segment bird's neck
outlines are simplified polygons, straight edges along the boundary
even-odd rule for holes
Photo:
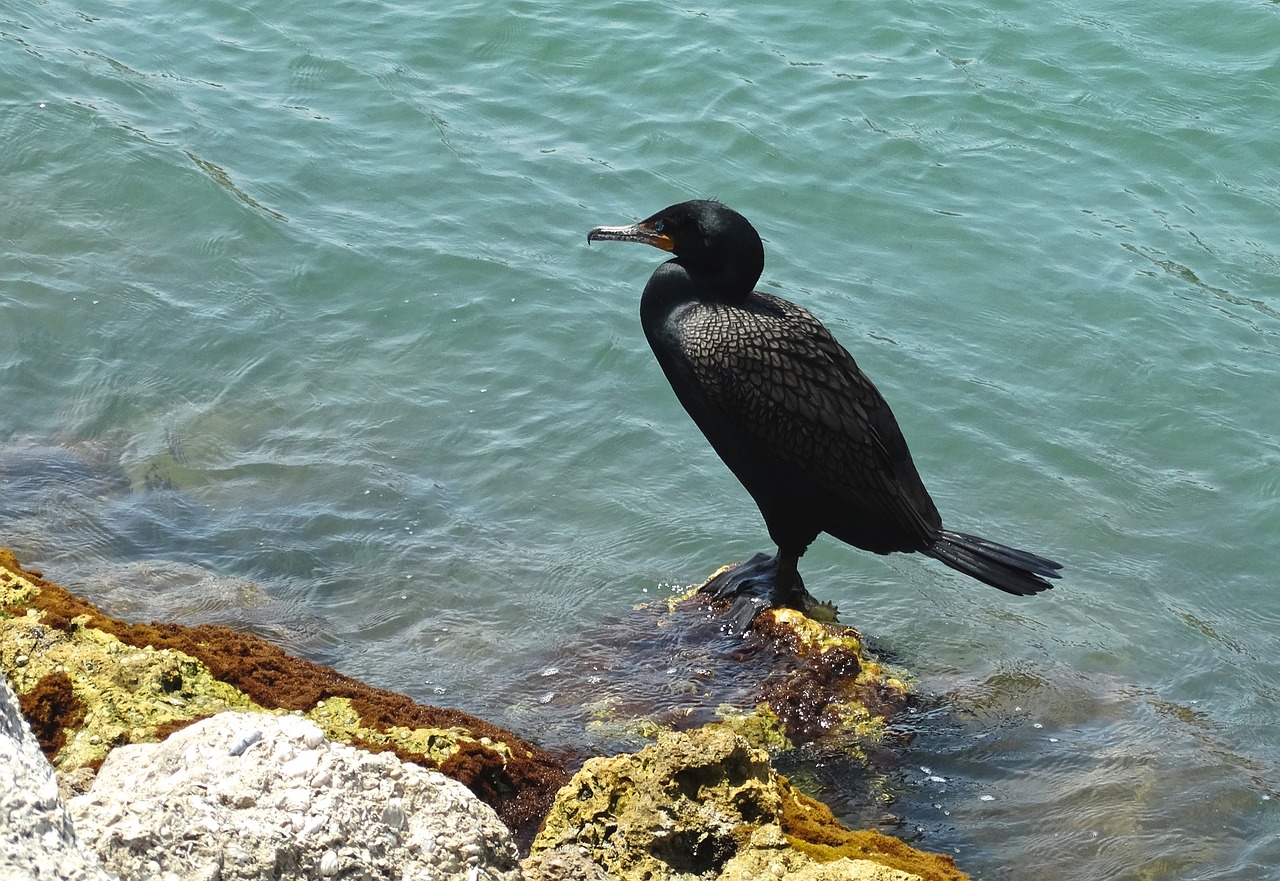
[[[671,260],[661,266],[653,273],[642,294],[640,308],[641,324],[647,339],[664,371],[684,400],[681,390],[687,383],[678,381],[680,372],[685,369],[682,353],[687,343],[680,329],[686,314],[704,308],[708,304],[719,303],[732,305],[745,303],[752,290],[750,283],[743,289],[741,280],[734,285],[713,273],[692,272],[677,260]]]
[[[666,262],[657,268],[646,285],[641,298],[641,317],[661,320],[680,305],[696,302],[715,302],[733,304],[745,302],[759,276],[759,271],[705,270],[691,270],[677,258]]]

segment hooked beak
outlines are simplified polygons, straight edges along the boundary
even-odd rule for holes
[[[658,233],[648,220],[628,226],[608,227],[597,227],[588,232],[587,242],[606,240],[639,242],[650,245],[668,252],[674,252],[674,243],[670,237],[663,233]]]

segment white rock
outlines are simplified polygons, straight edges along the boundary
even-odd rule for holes
[[[284,764],[279,772],[286,777],[297,778],[308,776],[319,767],[320,754],[317,747],[309,751],[301,753]]]
[[[383,808],[383,822],[390,828],[394,830],[398,830],[403,826],[404,820],[404,814],[402,800],[398,797],[392,797]]]
[[[310,749],[316,749],[325,743],[326,739],[322,731],[318,726],[312,725],[309,729],[304,732],[303,737],[304,744]]]
[[[125,746],[110,754],[88,794],[73,799],[69,808],[84,841],[97,849],[108,866],[127,878],[173,876],[186,881],[209,877],[220,868],[221,881],[274,877],[286,881],[346,875],[345,867],[359,866],[362,878],[424,878],[464,881],[474,876],[501,881],[520,879],[515,844],[492,810],[461,785],[439,773],[403,763],[388,753],[374,755],[323,739],[312,748],[314,723],[292,716],[228,713],[191,725],[162,743]],[[253,730],[262,730],[262,740],[236,757],[229,749]],[[183,831],[175,840],[157,833],[165,827]],[[439,844],[427,851],[413,846],[422,840]],[[470,866],[457,858],[466,853]]]
[[[65,807],[58,798],[54,774],[18,707],[18,701],[4,677],[0,674],[0,878],[38,878],[53,881],[112,881],[113,876],[106,872],[98,859],[77,837]]]
[[[298,837],[301,839],[309,838],[317,833],[326,825],[327,817],[323,816],[310,817],[305,821],[298,833]]]

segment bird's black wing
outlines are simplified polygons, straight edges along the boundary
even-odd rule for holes
[[[903,435],[887,403],[844,348],[810,312],[786,300],[755,291],[743,305],[701,302],[684,311],[678,320],[688,367],[709,400],[743,437],[848,504],[851,510],[898,520],[902,529],[924,538],[941,526],[940,517],[914,466]]]

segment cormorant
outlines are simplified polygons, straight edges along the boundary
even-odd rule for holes
[[[633,241],[651,245],[675,255],[656,269],[644,289],[639,310],[645,335],[675,394],[711,444],[755,500],[778,550],[774,556],[760,554],[712,579],[702,590],[718,598],[734,597],[731,625],[742,633],[762,609],[785,605],[805,610],[812,604],[796,565],[821,531],[873,553],[920,552],[1004,592],[1025,596],[1050,588],[1061,566],[1054,561],[978,537],[944,529],[939,512],[919,476],[896,419],[881,394],[822,323],[802,306],[754,289],[764,266],[764,248],[757,231],[743,216],[717,201],[695,200],[673,205],[634,225],[591,229],[587,240]]]

